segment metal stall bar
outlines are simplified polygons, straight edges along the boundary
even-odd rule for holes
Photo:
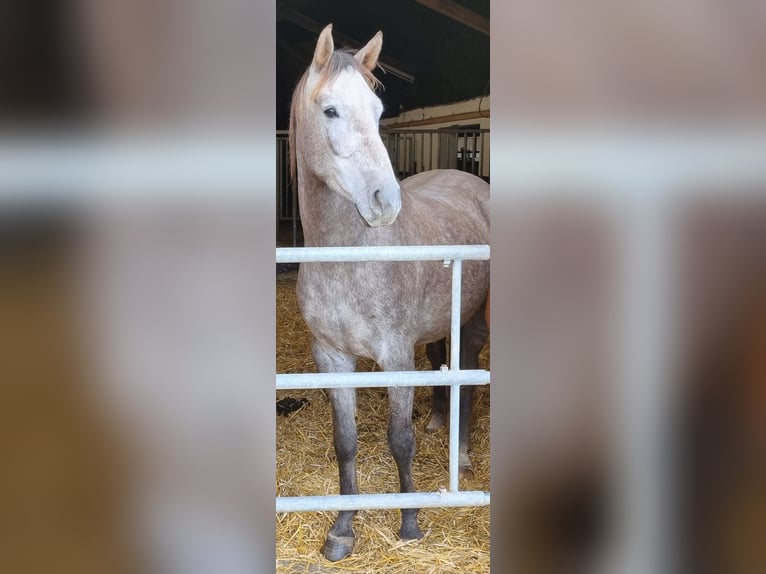
[[[398,493],[374,493],[351,495],[276,497],[276,513],[310,511],[329,511],[412,508],[486,506],[490,504],[490,493],[481,491],[442,492]]]
[[[458,259],[452,262],[452,290],[451,299],[452,307],[450,343],[450,363],[449,368],[451,373],[456,374],[460,373],[460,333],[462,261]],[[453,382],[450,387],[450,415],[449,438],[449,460],[450,492],[458,492],[459,464],[459,425],[460,403],[460,383]]]
[[[372,261],[412,261],[469,259],[470,260],[488,260],[490,256],[490,249],[488,245],[431,245],[429,246],[373,246],[327,247],[283,248],[276,248],[276,263],[282,263],[295,262],[299,263],[308,262],[349,262]]]
[[[382,128],[380,134],[388,150],[394,171],[398,174],[408,175],[434,169],[454,167],[484,177],[489,176],[489,165],[483,161],[485,136],[490,132],[485,128],[465,128],[459,127],[435,129],[405,129],[392,127]],[[439,136],[454,135],[455,147],[453,158],[447,150],[441,150]],[[481,151],[476,147],[481,145]]]
[[[461,385],[482,385],[490,383],[490,375],[488,371],[481,369],[474,370],[446,371],[384,371],[349,373],[291,373],[277,374],[276,385],[277,390],[292,390],[353,387],[360,388],[370,388],[396,386],[438,386]]]

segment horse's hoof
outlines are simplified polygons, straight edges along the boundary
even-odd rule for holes
[[[338,536],[331,533],[328,533],[326,540],[322,548],[322,554],[329,560],[334,562],[343,559],[351,554],[354,546],[355,540],[353,536]]]
[[[474,477],[474,472],[471,466],[464,466],[466,467],[461,466],[460,468],[459,466],[459,478],[466,479],[473,479]]]
[[[435,432],[444,427],[444,421],[440,418],[434,417],[432,416],[428,423],[426,427],[426,432],[431,433]]]
[[[423,534],[419,527],[416,523],[414,526],[407,526],[409,527],[402,526],[399,533],[402,540],[412,540],[419,539],[423,538]]]

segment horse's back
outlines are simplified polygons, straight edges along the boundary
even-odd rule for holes
[[[446,222],[457,219],[465,221],[474,220],[489,232],[489,184],[479,177],[470,173],[452,169],[438,169],[423,172],[407,177],[400,182],[403,196],[403,205],[407,205],[414,216],[421,220],[438,218]],[[488,235],[481,240],[488,243]]]
[[[453,169],[436,169],[418,173],[401,180],[402,191],[420,197],[427,197],[438,198],[443,197],[446,191],[454,191],[464,196],[484,200],[489,200],[489,184],[479,177],[471,173]]]

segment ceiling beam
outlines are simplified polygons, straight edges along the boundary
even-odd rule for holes
[[[302,28],[314,33],[319,34],[324,28],[326,24],[320,23],[303,14],[292,7],[284,3],[280,3],[277,8],[277,16],[292,22]],[[377,64],[385,71],[410,83],[414,83],[415,77],[411,68],[389,56],[381,56]],[[333,36],[336,41],[345,47],[353,49],[360,49],[365,44],[335,30],[333,30]]]
[[[414,0],[418,3],[428,8],[452,19],[481,33],[487,36],[490,36],[490,19],[480,15],[451,0]]]

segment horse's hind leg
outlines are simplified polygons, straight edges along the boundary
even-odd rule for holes
[[[416,491],[412,477],[412,464],[415,452],[415,437],[412,422],[412,416],[414,393],[414,387],[394,387],[388,389],[389,403],[389,414],[388,437],[389,447],[397,465],[400,483],[400,491],[404,493]],[[401,539],[420,539],[423,535],[417,523],[418,509],[414,508],[400,510],[402,518],[400,533]],[[414,360],[411,356],[409,361],[400,361],[395,363],[391,361],[386,361],[379,363],[384,370],[414,370]]]
[[[333,421],[334,446],[338,463],[341,494],[358,494],[355,460],[357,449],[356,402],[356,390],[352,388],[340,388],[327,390],[332,405]],[[352,523],[356,511],[340,511],[335,522],[328,533],[321,552],[329,561],[337,561],[352,553],[355,539]],[[313,348],[315,361],[320,372],[353,372],[356,365],[355,359],[324,347],[314,341]]]
[[[448,412],[448,387],[444,386],[434,386],[432,389],[432,403],[431,416],[426,428],[426,432],[434,432],[442,428],[445,424]],[[446,341],[446,337],[440,340],[426,345],[426,353],[433,370],[438,370],[447,362]]]
[[[462,369],[477,369],[479,365],[479,355],[488,338],[489,333],[485,317],[484,306],[478,312],[462,326],[461,331],[460,363]],[[461,476],[468,477],[473,475],[472,467],[468,452],[470,445],[470,426],[473,402],[474,385],[461,386],[459,433],[459,471]]]

